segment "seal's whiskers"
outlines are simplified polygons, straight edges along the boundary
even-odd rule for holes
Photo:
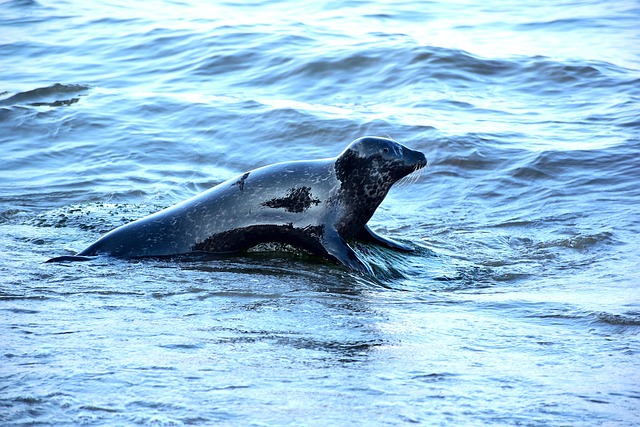
[[[411,185],[417,182],[422,176],[424,172],[424,168],[419,166],[414,167],[414,171],[407,175],[401,179],[396,183],[396,187],[401,187]]]

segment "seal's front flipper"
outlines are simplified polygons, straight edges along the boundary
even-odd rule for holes
[[[77,256],[61,256],[52,258],[46,261],[45,263],[63,262],[88,261],[95,259],[95,257],[83,256],[79,256],[75,255]]]
[[[414,251],[414,248],[404,244],[396,241],[390,238],[381,236],[372,231],[366,224],[356,235],[355,238],[361,241],[376,244],[400,251],[409,252]]]
[[[326,233],[322,241],[322,245],[328,254],[342,264],[350,269],[369,275],[374,276],[372,268],[365,261],[361,260],[353,250],[335,230],[327,234]]]

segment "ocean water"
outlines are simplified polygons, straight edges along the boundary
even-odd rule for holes
[[[232,425],[635,426],[640,417],[640,4],[636,1],[393,1],[123,1],[3,0],[0,12],[0,425]],[[425,153],[430,162],[421,177],[396,185],[369,223],[374,230],[417,247],[410,255],[358,243],[356,250],[374,266],[377,278],[364,277],[303,253],[264,249],[216,260],[102,260],[69,264],[44,264],[48,258],[75,253],[114,227],[180,201],[244,171],[280,161],[334,157],[355,137],[384,134]]]

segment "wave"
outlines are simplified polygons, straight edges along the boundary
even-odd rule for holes
[[[633,85],[638,78],[629,78],[628,71],[604,62],[570,61],[559,61],[543,57],[516,57],[504,59],[490,59],[479,57],[461,50],[417,45],[408,42],[400,46],[396,44],[365,43],[346,49],[321,47],[321,40],[300,40],[289,35],[271,36],[265,41],[242,50],[234,50],[228,54],[218,54],[206,60],[197,70],[206,74],[232,73],[253,68],[258,65],[262,75],[240,74],[249,78],[243,85],[258,83],[276,84],[285,81],[287,86],[299,86],[291,80],[303,79],[315,86],[322,80],[329,80],[338,86],[348,77],[349,81],[369,78],[368,84],[375,88],[402,87],[409,84],[437,81],[465,87],[478,84],[507,83],[522,90],[549,89],[549,83],[564,90],[568,87],[614,87],[621,84]],[[260,35],[251,34],[241,35],[233,34],[225,37],[253,40],[260,39]]]
[[[482,87],[499,87],[521,92],[551,93],[577,89],[611,88],[623,85],[631,90],[639,80],[631,71],[603,61],[562,60],[541,56],[515,56],[498,59],[484,58],[462,50],[419,44],[407,37],[402,39],[382,37],[368,41],[355,40],[334,44],[326,42],[327,35],[316,28],[299,24],[304,36],[281,30],[265,31],[262,27],[221,25],[201,34],[179,29],[158,28],[142,33],[126,33],[112,43],[96,40],[98,53],[111,59],[130,79],[154,76],[167,83],[192,85],[197,82],[222,83],[229,89],[252,89],[262,92],[271,89],[287,95],[336,96],[336,90],[348,94],[360,92],[370,93],[414,89],[430,91],[429,86],[471,89]]]
[[[3,3],[6,7],[20,9],[28,7],[39,7],[41,6],[39,2],[35,0],[10,0],[8,1]]]
[[[629,312],[620,314],[616,314],[604,312],[601,312],[596,314],[598,321],[611,325],[620,326],[640,326],[640,312]]]
[[[0,106],[14,106],[19,105],[38,106],[47,106],[54,107],[71,105],[77,103],[81,97],[92,87],[88,85],[76,84],[65,84],[57,83],[50,86],[33,89],[11,95],[7,92],[0,94],[0,96],[10,95],[5,98],[0,100]]]

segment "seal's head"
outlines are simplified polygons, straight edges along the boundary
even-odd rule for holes
[[[428,161],[423,153],[408,148],[391,139],[378,137],[362,137],[352,142],[337,158],[335,164],[336,176],[340,182],[340,197],[344,204],[351,205],[353,213],[348,215],[343,222],[343,232],[347,235],[354,233],[368,221],[384,198],[393,184],[405,176],[426,166]]]
[[[427,160],[423,153],[408,148],[391,139],[378,137],[362,137],[352,142],[339,157],[347,156],[352,158],[357,157],[369,163],[369,171],[374,175],[379,174],[383,174],[387,176],[392,180],[391,184],[405,176],[427,165]]]
[[[337,177],[340,181],[344,191],[355,185],[373,186],[386,192],[395,182],[409,174],[426,166],[427,160],[423,153],[407,148],[392,139],[376,137],[362,137],[352,142],[337,158],[335,168]]]

